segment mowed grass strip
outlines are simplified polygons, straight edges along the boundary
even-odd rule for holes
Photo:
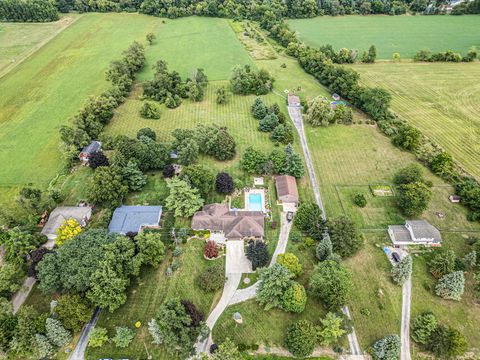
[[[476,63],[463,63],[459,64],[439,63],[432,64],[418,63],[380,63],[372,66],[355,65],[354,67],[361,75],[361,80],[365,85],[382,87],[390,91],[393,97],[392,110],[423,132],[427,136],[443,147],[471,174],[480,179],[480,122],[478,106],[480,102],[480,65]]]
[[[160,59],[167,61],[169,69],[178,71],[183,78],[192,76],[194,69],[203,68],[210,80],[221,80],[230,78],[231,68],[236,65],[253,65],[247,52],[239,41],[226,19],[198,17],[189,17],[174,20],[162,19],[163,26],[154,32],[157,38],[148,52],[145,70],[139,76],[139,80],[149,80],[153,75],[152,66]]]
[[[440,51],[451,50],[464,53],[471,47],[480,45],[480,40],[477,35],[480,24],[480,16],[476,15],[464,16],[398,16],[373,15],[369,16],[342,16],[334,17],[326,16],[309,19],[297,19],[288,21],[292,28],[298,32],[300,39],[313,46],[318,47],[325,44],[331,44],[337,49],[345,47],[359,50],[360,54],[374,44],[377,49],[377,56],[381,59],[391,59],[394,52],[399,52],[402,58],[412,58],[420,50],[427,48],[433,51]]]
[[[0,149],[0,185],[18,185],[31,182],[44,186],[61,168],[58,128],[63,124],[67,124],[71,118],[81,107],[90,95],[98,94],[109,86],[103,76],[111,60],[119,58],[120,54],[135,40],[143,41],[146,33],[153,30],[161,24],[161,19],[134,14],[87,14],[81,18],[0,80],[0,141],[2,145]]]

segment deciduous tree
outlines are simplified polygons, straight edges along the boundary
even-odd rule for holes
[[[328,309],[335,309],[345,304],[349,298],[353,285],[351,272],[335,261],[327,260],[316,265],[309,282],[310,289],[315,296],[325,303]]]
[[[292,279],[294,275],[286,268],[279,264],[275,264],[271,267],[262,269],[260,275],[260,279],[256,294],[257,294],[257,301],[267,310],[268,310],[274,307],[279,307],[282,305],[284,293],[294,284]]]
[[[167,179],[167,186],[169,190],[169,196],[166,198],[165,203],[166,207],[174,211],[176,217],[177,216],[189,217],[205,203],[200,196],[198,189],[190,187],[190,185],[186,182],[177,178]]]

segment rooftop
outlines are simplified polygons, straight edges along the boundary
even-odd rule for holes
[[[109,233],[115,233],[126,234],[130,232],[137,233],[144,227],[154,227],[159,225],[160,219],[162,212],[162,206],[121,206],[114,211],[109,227]]]
[[[47,222],[40,233],[49,237],[56,237],[56,231],[65,221],[73,218],[82,226],[86,226],[86,220],[90,219],[92,211],[91,207],[86,206],[84,207],[58,207],[54,209],[51,213]]]
[[[88,153],[90,154],[98,152],[101,148],[101,143],[98,141],[92,141],[91,143],[82,149],[82,153]]]

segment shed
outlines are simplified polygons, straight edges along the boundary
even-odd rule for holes
[[[299,198],[297,186],[295,177],[288,175],[284,175],[275,177],[276,183],[277,195],[279,200],[284,204],[287,203],[292,203],[298,205]]]
[[[137,233],[146,228],[160,228],[159,224],[162,212],[162,206],[122,206],[115,209],[109,227],[109,233],[117,233],[125,235],[128,233]]]
[[[333,93],[335,94],[332,94],[332,97],[334,101],[339,101],[341,99],[340,95],[336,94],[338,93]]]
[[[288,93],[287,99],[288,101],[288,106],[299,107],[301,106],[301,102],[299,96],[296,95],[292,93]]]
[[[452,203],[459,203],[461,199],[461,197],[457,195],[451,195],[450,194],[449,199]]]
[[[97,141],[92,141],[89,145],[83,148],[79,155],[80,160],[86,163],[90,160],[89,159],[92,155],[93,154],[101,151],[101,142]]]
[[[53,210],[50,215],[46,223],[41,232],[44,235],[50,240],[55,240],[57,237],[56,230],[66,221],[71,219],[75,219],[82,227],[87,225],[88,221],[91,217],[92,212],[92,208],[87,206],[77,206],[75,207],[58,207]]]

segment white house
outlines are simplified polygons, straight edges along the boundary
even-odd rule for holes
[[[398,225],[394,225],[388,226],[388,234],[394,246],[415,245],[437,246],[441,246],[442,239],[439,230],[424,220],[407,220],[404,226]]]

